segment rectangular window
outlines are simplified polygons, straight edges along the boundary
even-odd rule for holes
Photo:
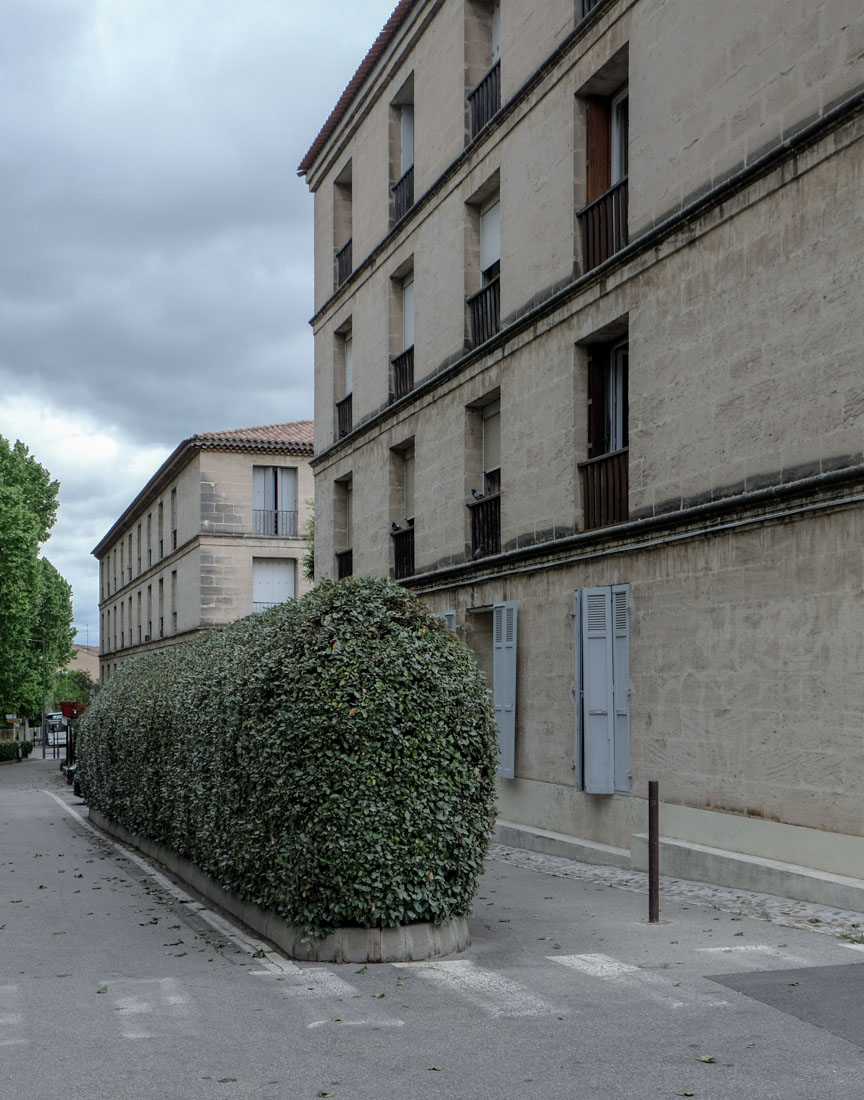
[[[630,793],[630,586],[623,584],[604,587],[586,588],[576,592],[574,601],[576,710],[576,767],[582,789],[591,794]]]
[[[480,409],[469,409],[469,460],[472,468],[479,458],[482,471],[479,488],[471,487],[472,499],[467,502],[471,527],[471,552],[474,559],[499,553],[501,548],[501,433],[500,400],[496,399],[489,402]]]
[[[152,597],[152,585],[147,585],[147,627],[145,641],[149,641],[152,636],[152,618],[153,614]]]
[[[142,526],[139,522],[137,526],[137,574],[140,575],[142,568]]]
[[[295,594],[296,576],[296,562],[292,559],[279,559],[253,558],[253,612],[260,612],[293,598]]]
[[[170,500],[170,513],[172,542],[172,549],[177,549],[177,487],[171,489]]]
[[[335,551],[337,579],[353,575],[353,509],[352,505],[353,489],[353,479],[349,477],[334,483],[334,545],[341,548]]]
[[[158,519],[157,523],[158,529],[158,542],[159,558],[161,559],[164,555],[164,504],[160,501],[158,505]]]
[[[128,547],[127,570],[127,581],[131,581],[132,577],[133,544],[133,537],[131,531],[128,537]]]
[[[160,577],[158,581],[158,606],[159,628],[159,637],[164,637],[164,578]]]
[[[590,529],[626,521],[629,515],[628,434],[628,342],[623,340],[616,343],[592,345],[589,350],[587,389],[588,433],[588,460],[578,464],[582,483],[584,528]]]
[[[297,537],[298,530],[297,517],[297,468],[254,466],[253,471],[253,533],[257,535],[270,535],[288,537]]]
[[[391,131],[391,178],[396,180],[391,186],[393,202],[393,223],[398,222],[414,206],[414,78],[412,73],[391,103],[393,124]]]
[[[352,163],[350,159],[334,180],[333,205],[335,261],[335,290],[349,277],[353,269],[352,226],[353,221],[352,170]]]
[[[471,338],[474,346],[481,344],[496,334],[500,328],[500,266],[501,244],[501,211],[499,194],[495,193],[479,209],[479,241],[481,289],[468,299],[471,322]]]
[[[148,513],[146,524],[147,559],[147,564],[148,570],[152,565],[152,513]]]
[[[415,573],[414,554],[414,519],[415,451],[413,446],[408,446],[403,450],[394,452],[396,479],[398,483],[395,487],[395,508],[397,519],[392,522],[391,529],[394,551],[394,576],[396,580],[411,576]]]
[[[337,441],[351,432],[353,425],[353,339],[351,326],[347,325],[336,334],[335,357],[335,393],[342,392],[343,396],[336,401],[336,437]]]
[[[610,96],[593,94],[585,96],[586,156],[586,204],[578,217],[582,237],[584,271],[590,271],[628,244],[628,190],[629,104],[628,90],[626,84]]]
[[[171,571],[171,605],[172,627],[172,633],[177,634],[177,570]]]
[[[469,75],[473,72],[475,81],[478,63],[486,73],[467,95],[471,119],[471,138],[476,137],[498,112],[501,105],[501,32],[500,25],[501,7],[500,0],[473,0],[466,13],[472,22],[466,28],[466,69]]]
[[[137,640],[139,644],[142,642],[142,592],[139,590],[137,594]]]

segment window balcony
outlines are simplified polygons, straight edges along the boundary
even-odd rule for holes
[[[351,548],[340,552],[335,553],[337,568],[337,579],[341,579],[352,576],[353,572],[353,552]]]
[[[628,242],[628,180],[624,178],[578,213],[583,245],[583,265],[585,273],[594,269],[625,246]]]
[[[500,278],[495,278],[486,286],[468,299],[468,303],[471,315],[471,322],[472,344],[476,347],[492,337],[500,330]]]
[[[583,523],[585,531],[627,521],[629,515],[628,492],[628,448],[619,450],[578,464],[582,483],[583,513]]]
[[[394,576],[397,580],[412,576],[415,572],[414,557],[414,527],[410,526],[391,533],[394,544]]]
[[[398,399],[405,396],[414,389],[414,349],[413,345],[391,360],[394,373],[394,397]]]
[[[271,509],[253,509],[253,534],[271,536],[297,537],[297,512]]]
[[[410,211],[414,204],[414,167],[413,164],[391,188],[394,202],[394,216],[397,223]]]
[[[269,602],[255,601],[252,605],[253,613],[260,613],[270,609],[278,605],[278,602]]]
[[[352,413],[352,394],[349,393],[341,400],[336,403],[337,425],[337,440],[342,438],[350,433],[352,429],[353,420]]]
[[[581,18],[586,18],[594,8],[600,5],[604,0],[580,0]]]
[[[475,559],[500,552],[500,493],[467,503],[471,515],[472,557]]]
[[[500,61],[495,63],[479,83],[467,96],[471,112],[471,130],[472,138],[476,136],[501,109]]]
[[[343,284],[350,275],[353,269],[352,248],[353,239],[349,239],[347,243],[340,249],[336,253],[336,284],[337,288]]]

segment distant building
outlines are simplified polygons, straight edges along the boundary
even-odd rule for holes
[[[301,560],[306,550],[305,533],[313,490],[309,461],[313,452],[313,427],[310,420],[195,435],[180,444],[92,551],[100,567],[100,675],[103,683],[124,659],[169,645],[198,631],[230,621],[294,597],[308,587],[302,576]]]
[[[864,366],[864,74],[864,5],[848,2],[665,0],[401,0],[299,166],[315,199],[316,569],[322,576],[392,574],[460,631],[486,671],[499,721],[501,836],[596,861],[644,868],[647,780],[660,779],[665,866],[672,874],[864,901],[864,686]]]
[[[89,675],[93,681],[98,681],[100,676],[99,659],[99,647],[95,646],[74,644],[75,656],[66,666],[64,671],[82,671]]]

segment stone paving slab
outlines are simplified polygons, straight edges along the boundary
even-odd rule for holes
[[[826,907],[768,894],[734,889],[660,875],[661,917],[663,896],[701,901],[719,910],[766,920],[781,925],[815,931],[864,941],[864,913]],[[550,856],[493,842],[487,858],[556,877],[576,878],[635,892],[648,893],[648,873],[580,862],[562,857]]]

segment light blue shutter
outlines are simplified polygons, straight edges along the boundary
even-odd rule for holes
[[[456,626],[456,610],[446,610],[439,613],[439,617],[443,619],[447,627],[451,630],[455,630]]]
[[[631,788],[630,781],[630,712],[629,689],[630,674],[629,665],[629,585],[612,586],[613,645],[614,755],[614,790],[619,793],[629,793]]]
[[[583,715],[583,698],[582,623],[582,594],[578,589],[574,594],[574,601],[572,613],[574,644],[574,671],[573,690],[575,719],[574,728],[574,761],[573,766],[576,776],[577,789],[584,790]]]
[[[267,508],[267,486],[269,480],[272,484],[272,477],[268,479],[267,475],[270,473],[270,467],[265,467],[255,466],[253,469],[253,508],[256,510],[263,510]]]
[[[612,685],[613,667],[612,593],[610,587],[584,589],[582,593],[583,715],[584,790],[589,793],[614,793],[614,705]]]
[[[297,472],[295,468],[278,468],[276,493],[278,514],[278,534],[285,536],[296,536],[297,532],[296,518],[297,500]]]
[[[515,601],[510,601],[493,605],[493,705],[499,732],[499,776],[503,778],[515,778],[516,679],[517,659],[517,605]]]

